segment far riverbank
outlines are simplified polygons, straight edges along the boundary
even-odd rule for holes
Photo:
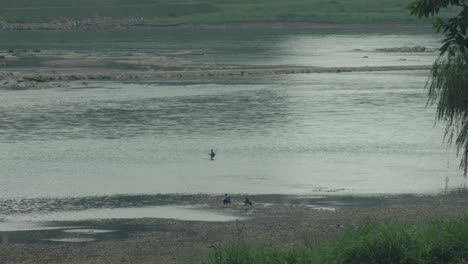
[[[348,29],[352,30],[361,29],[376,29],[381,30],[398,28],[402,30],[414,29],[415,30],[430,30],[432,26],[428,23],[328,23],[306,22],[237,22],[215,23],[188,23],[166,24],[155,24],[147,23],[133,19],[120,19],[101,18],[97,19],[69,20],[56,20],[49,22],[37,22],[19,23],[3,21],[0,20],[0,31],[14,31],[67,30],[71,31],[90,30],[104,31],[123,30],[166,30],[189,29],[224,29],[228,30],[233,29]]]

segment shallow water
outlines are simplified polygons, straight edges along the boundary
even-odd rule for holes
[[[89,235],[96,234],[101,234],[106,233],[117,232],[114,230],[96,229],[89,229],[83,228],[85,229],[70,229],[64,230],[65,233],[80,234],[91,234]]]
[[[136,52],[141,51],[162,55],[172,54],[179,51],[187,51],[202,55],[185,55],[176,57],[189,65],[197,65],[201,64],[219,66],[260,65],[296,65],[332,67],[337,66],[370,66],[393,65],[431,65],[435,57],[439,44],[440,39],[429,30],[416,29],[412,30],[396,29],[379,30],[381,31],[357,29],[285,29],[221,30],[181,30],[131,31],[102,32],[98,31],[72,32],[51,31],[47,32],[0,32],[0,50],[42,50],[90,52],[95,51],[103,52],[122,51]],[[417,53],[411,52],[400,53],[390,52],[377,52],[376,49],[419,45],[426,47],[428,52]],[[39,63],[36,61],[9,63],[18,66]]]
[[[152,206],[148,207],[118,208],[110,208],[90,209],[67,211],[62,211],[39,213],[39,212],[23,214],[14,214],[6,216],[0,221],[0,232],[9,231],[43,230],[64,229],[64,226],[50,224],[56,222],[74,222],[88,220],[117,219],[151,218],[174,219],[189,221],[224,222],[246,219],[245,218],[225,213],[217,212],[208,210],[202,206]],[[101,234],[99,233],[113,232],[108,230],[98,230],[82,229],[70,229],[63,232],[70,233]]]
[[[52,201],[50,206],[66,211],[66,203],[52,202],[68,197],[108,197],[118,194],[199,193],[233,193],[262,194],[273,193],[314,195],[323,194],[430,193],[444,189],[446,176],[450,178],[449,186],[459,186],[463,180],[453,151],[442,145],[443,125],[434,126],[434,108],[426,106],[426,93],[423,88],[428,76],[428,71],[308,74],[188,79],[157,79],[134,82],[70,82],[67,87],[38,90],[0,90],[0,199],[3,207],[30,208],[49,208],[42,203]],[[428,34],[335,34],[298,31],[270,34],[228,36],[195,37],[192,43],[163,39],[160,43],[155,36],[129,42],[114,36],[114,49],[149,49],[154,43],[158,51],[178,48],[196,50],[206,47],[208,55],[188,58],[194,63],[211,61],[215,64],[280,65],[285,64],[331,66],[430,64],[436,56],[437,38]],[[375,48],[407,46],[422,45],[433,51],[421,53],[378,53]],[[105,49],[107,42],[75,41],[55,44],[52,49],[74,49],[78,44],[84,50],[94,47]],[[217,151],[216,160],[210,162],[208,154],[211,147]],[[54,38],[40,40],[35,44],[47,46]],[[8,48],[11,40],[2,40],[0,47]],[[24,40],[21,47],[31,47],[35,45]],[[82,210],[94,209],[93,205],[87,205]]]
[[[43,240],[54,242],[77,243],[93,242],[97,240],[93,238],[53,238],[51,239],[45,239]]]

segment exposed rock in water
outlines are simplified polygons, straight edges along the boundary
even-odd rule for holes
[[[422,46],[416,46],[410,47],[407,46],[403,47],[386,48],[382,48],[376,49],[376,51],[383,52],[424,52],[426,51],[426,47]]]
[[[4,89],[11,89],[18,90],[31,89],[36,87],[36,83],[32,81],[27,81],[23,79],[17,79],[15,80],[8,80],[0,81],[0,87]]]

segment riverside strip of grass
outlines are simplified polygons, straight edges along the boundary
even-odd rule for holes
[[[347,232],[340,238],[335,241],[319,242],[306,242],[304,245],[292,248],[280,249],[264,246],[257,246],[244,242],[235,242],[221,248],[213,247],[209,259],[200,263],[209,264],[243,264],[254,263],[258,264],[275,263],[308,264],[319,263],[336,264],[340,263],[355,264],[401,263],[406,264],[453,263],[468,263],[468,217],[440,221],[436,221],[423,224],[413,225],[398,223],[368,223]]]
[[[272,0],[221,0],[215,1],[209,0],[87,0],[0,0],[0,20],[11,22],[48,22],[59,19],[81,19],[106,17],[118,19],[140,19],[141,23],[152,24],[203,23],[248,22],[306,22],[329,23],[421,23],[421,21],[408,15],[407,6],[410,0]]]

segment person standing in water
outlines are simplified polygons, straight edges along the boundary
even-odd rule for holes
[[[252,206],[252,203],[247,196],[246,198],[245,196],[244,205],[248,205]]]
[[[214,152],[213,149],[211,149],[210,153],[209,156],[210,154],[210,159],[213,160],[214,160],[214,158],[216,154],[215,150]]]
[[[223,202],[224,205],[231,204],[231,198],[227,193],[224,195]]]

